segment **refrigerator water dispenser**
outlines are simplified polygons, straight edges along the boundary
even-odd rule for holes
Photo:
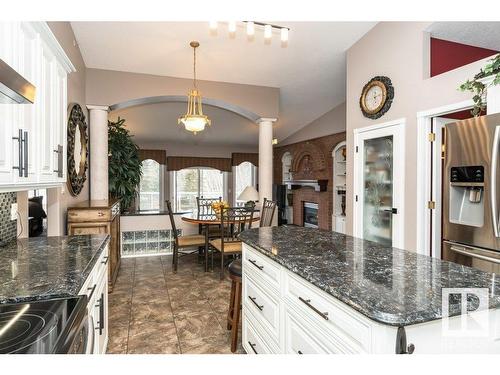
[[[452,223],[477,227],[482,227],[484,223],[484,166],[461,166],[451,168],[450,181],[449,221]]]

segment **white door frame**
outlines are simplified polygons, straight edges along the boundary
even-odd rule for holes
[[[430,166],[431,162],[431,150],[437,146],[434,143],[429,141],[428,136],[432,128],[432,118],[442,116],[451,113],[472,108],[474,104],[472,99],[464,101],[423,111],[417,112],[417,253],[441,257],[440,249],[435,247],[437,241],[433,241],[433,248],[430,247],[429,239],[437,234],[436,228],[441,226],[441,204],[437,205],[437,209],[432,210],[431,214],[427,215],[429,209],[427,204],[431,196],[441,196],[438,193],[439,186],[431,186],[431,181],[436,181],[436,179],[432,179],[432,174]],[[440,162],[440,158],[435,158],[434,163]],[[437,171],[436,165],[433,165],[432,171]],[[431,228],[431,216],[432,214],[433,228]]]
[[[362,157],[361,153],[355,151],[361,149],[360,141],[366,133],[373,133],[373,138],[384,137],[382,136],[393,135],[394,139],[394,155],[400,155],[393,158],[393,171],[401,177],[393,180],[393,191],[399,192],[393,198],[393,207],[398,208],[398,215],[397,226],[393,228],[393,247],[404,248],[404,221],[405,175],[405,130],[406,118],[401,118],[395,120],[360,128],[354,130],[354,158],[353,163],[354,167],[353,180],[353,204],[354,208],[353,213],[353,232],[356,237],[363,238],[363,203],[364,191],[361,187],[361,182],[363,178],[363,172]],[[358,201],[355,200],[358,195]]]

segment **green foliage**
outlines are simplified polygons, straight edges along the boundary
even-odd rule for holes
[[[130,208],[137,194],[137,188],[142,175],[141,164],[138,153],[138,146],[133,142],[132,137],[124,125],[125,119],[119,119],[115,122],[108,121],[109,173],[109,190],[112,197],[120,199],[122,210]]]
[[[500,53],[493,58],[494,59],[489,60],[487,65],[476,74],[472,80],[468,80],[464,83],[460,85],[459,90],[464,91],[469,91],[473,93],[474,108],[470,111],[473,116],[479,116],[485,108],[484,97],[486,90],[488,86],[483,83],[479,81],[484,77],[494,76],[493,81],[488,85],[491,86],[495,86],[500,84]]]

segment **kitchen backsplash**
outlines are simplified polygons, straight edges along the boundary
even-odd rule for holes
[[[10,220],[10,215],[11,205],[17,202],[17,194],[10,192],[8,193],[0,193],[0,243],[10,241],[16,238],[17,234],[17,220]]]

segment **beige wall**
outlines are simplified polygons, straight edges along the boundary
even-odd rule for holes
[[[134,99],[154,96],[171,95],[180,95],[185,96],[192,84],[192,79],[187,79],[107,70],[95,69],[87,69],[86,90],[86,99],[89,104],[111,105]],[[208,98],[221,100],[227,103],[239,106],[262,117],[278,117],[279,111],[279,89],[277,88],[209,81],[199,81],[198,86],[203,96]]]
[[[86,108],[86,87],[85,83],[86,77],[86,70],[83,58],[77,45],[74,44],[75,37],[69,22],[48,22],[48,25],[71,61],[76,68],[76,72],[71,73],[68,77],[68,105],[74,103],[78,103],[83,109],[88,121],[88,116]],[[71,196],[66,186],[61,189],[57,187],[58,192],[52,191],[52,196],[59,197],[59,207],[54,210],[59,213],[59,227],[61,235],[66,233],[66,217],[67,207],[79,202],[89,199],[89,182],[87,180],[81,193],[76,197]]]
[[[286,145],[324,136],[344,132],[346,128],[346,105],[345,102],[332,109],[315,120],[308,124],[278,144],[282,145]]]
[[[347,51],[347,84],[346,107],[348,162],[347,166],[349,172],[353,170],[353,129],[360,128],[401,118],[406,118],[405,212],[403,213],[405,222],[405,249],[416,250],[417,170],[417,112],[470,99],[470,95],[458,91],[457,86],[468,78],[473,77],[485,63],[486,59],[468,65],[432,78],[428,78],[428,65],[429,37],[425,30],[431,23],[422,22],[382,22],[377,25]],[[383,117],[377,120],[371,120],[363,116],[359,107],[359,97],[364,84],[375,75],[386,75],[391,79],[395,89],[395,98],[391,108]],[[351,172],[347,180],[347,214],[348,220],[347,227],[348,233],[352,233],[353,225],[352,219],[353,205],[353,176]]]

